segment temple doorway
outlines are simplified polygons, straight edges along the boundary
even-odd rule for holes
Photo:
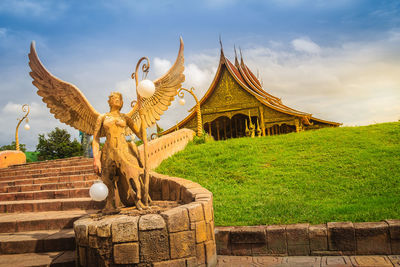
[[[230,120],[228,117],[224,116],[219,117],[213,121],[204,124],[202,128],[216,140],[225,140],[229,138],[237,138],[246,136],[246,124],[249,129],[250,125],[249,120],[249,116],[241,114],[235,114]],[[255,127],[255,135],[257,135],[257,130],[259,121],[257,115],[250,118],[252,123]]]

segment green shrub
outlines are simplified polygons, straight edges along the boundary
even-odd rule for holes
[[[46,160],[64,158],[72,157],[77,156],[82,156],[83,152],[81,144],[75,139],[72,142],[70,139],[70,135],[65,129],[61,129],[57,127],[54,130],[47,134],[48,138],[47,140],[43,133],[39,135],[39,141],[36,150],[38,153],[38,160]]]

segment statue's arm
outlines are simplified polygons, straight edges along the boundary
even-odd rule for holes
[[[142,136],[141,132],[139,128],[130,117],[126,116],[125,115],[126,122],[128,126],[136,136],[142,140]]]
[[[100,115],[97,120],[96,123],[93,137],[92,146],[93,151],[94,167],[95,172],[100,175],[101,173],[101,167],[100,154],[99,145],[101,132],[101,128],[103,123],[104,117],[103,115]]]

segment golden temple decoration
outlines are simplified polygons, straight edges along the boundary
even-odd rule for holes
[[[202,136],[202,123],[201,112],[200,103],[197,97],[194,93],[194,89],[192,86],[190,90],[189,90],[185,88],[180,88],[178,91],[178,95],[182,100],[184,96],[184,91],[185,91],[191,94],[194,98],[196,103],[195,108],[196,108],[197,120],[197,136],[200,137]],[[188,111],[190,112],[194,109],[192,107],[192,109]]]

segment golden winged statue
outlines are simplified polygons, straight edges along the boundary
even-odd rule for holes
[[[180,37],[180,48],[176,61],[167,73],[154,81],[155,91],[151,97],[142,97],[138,92],[136,103],[128,113],[124,114],[120,112],[123,105],[122,95],[117,92],[112,92],[109,97],[108,102],[110,109],[109,113],[101,114],[96,111],[77,87],[54,76],[44,67],[37,55],[34,42],[31,43],[29,57],[30,75],[33,79],[32,84],[38,88],[37,94],[42,97],[42,101],[46,103],[52,114],[62,122],[94,137],[92,142],[94,163],[94,168],[97,174],[101,176],[102,181],[107,185],[109,192],[103,212],[111,213],[116,212],[122,204],[128,207],[135,206],[139,209],[146,208],[151,200],[149,196],[149,181],[147,163],[147,145],[146,128],[154,124],[168,108],[185,79],[184,73],[184,57],[183,53],[184,47],[182,39]],[[140,159],[137,147],[133,142],[127,142],[125,136],[133,132],[144,142],[144,159]],[[138,84],[138,69],[142,60],[146,59],[148,63],[142,66],[143,71],[148,71],[149,65],[148,58],[142,57],[137,64],[135,73],[131,75],[136,81],[136,88]],[[99,146],[100,137],[107,137],[104,146],[100,153]]]

